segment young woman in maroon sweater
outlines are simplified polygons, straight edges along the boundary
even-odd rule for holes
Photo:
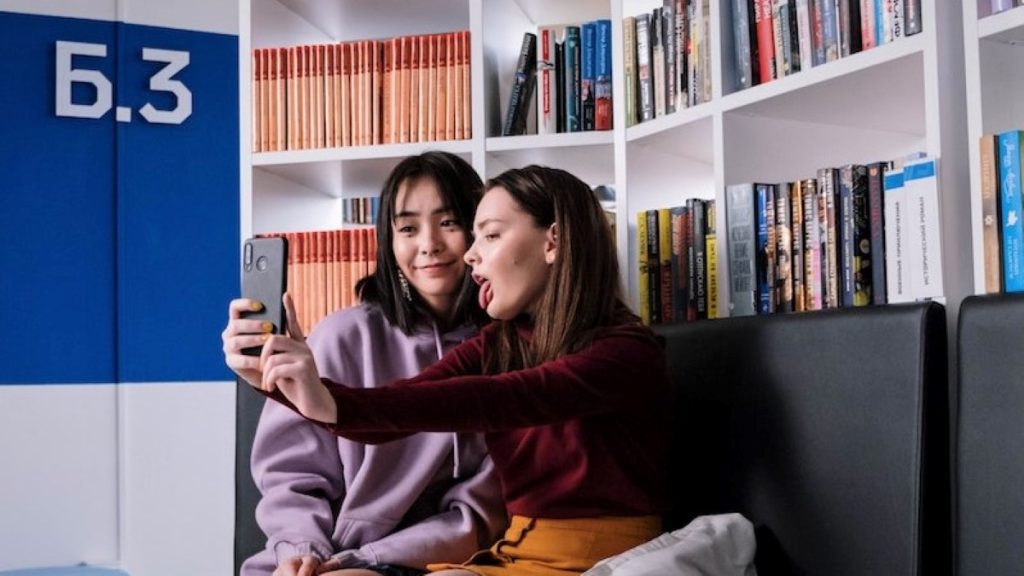
[[[262,379],[250,384],[343,437],[370,443],[386,442],[419,431],[483,431],[500,478],[511,524],[503,539],[461,565],[433,566],[441,575],[515,575],[564,576],[580,574],[602,558],[617,554],[658,535],[666,498],[665,478],[668,430],[669,383],[661,345],[624,303],[615,248],[606,217],[588,186],[566,171],[532,166],[506,172],[490,181],[475,216],[475,241],[465,256],[480,287],[480,304],[496,321],[417,376],[379,389],[354,389],[321,378],[298,327],[291,325],[291,336],[271,336],[248,369],[262,370]]]

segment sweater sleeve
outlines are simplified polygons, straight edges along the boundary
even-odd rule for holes
[[[268,537],[267,546],[275,555],[278,564],[293,556],[311,554],[325,559],[334,551],[329,539],[335,523],[331,503],[344,497],[344,487],[337,447],[337,439],[327,431],[302,418],[291,410],[275,402],[267,402],[259,422],[253,446],[252,459],[253,477],[262,496],[256,510],[257,522]]]
[[[321,427],[303,418],[287,405],[267,401],[259,422],[253,446],[251,466],[254,480],[262,496],[257,506],[257,522],[268,537],[267,548],[274,553],[278,564],[292,556],[312,554],[324,560],[335,553],[331,538],[335,525],[335,509],[346,494],[343,463],[339,454],[337,437]],[[313,330],[308,341],[318,365],[326,366],[328,375],[343,381],[357,376],[343,367],[354,365],[342,338],[346,334]],[[328,353],[339,357],[332,362],[327,360]]]
[[[602,336],[580,351],[531,368],[493,375],[479,375],[485,338],[483,334],[461,345],[420,375],[381,389],[355,390],[324,381],[337,404],[337,423],[326,427],[343,437],[371,443],[400,437],[416,431],[461,431],[492,432],[553,423],[596,414],[637,409],[643,406],[663,380],[659,375],[664,369],[663,352],[653,336],[647,329],[622,327]]]

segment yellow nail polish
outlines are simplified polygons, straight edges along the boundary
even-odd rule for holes
[[[250,303],[250,308],[254,311],[258,311],[262,309],[263,309],[263,304],[259,301],[255,300],[251,300]]]
[[[262,342],[266,342],[271,336],[271,334],[265,333],[261,335],[261,340]]]
[[[264,321],[261,325],[261,330],[262,328],[263,332],[268,332],[268,333],[273,331],[273,325],[272,323],[268,321]]]

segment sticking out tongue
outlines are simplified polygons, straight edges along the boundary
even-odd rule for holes
[[[486,311],[489,304],[493,297],[493,294],[491,290],[491,285],[490,281],[486,280],[479,285],[479,304],[482,310]]]

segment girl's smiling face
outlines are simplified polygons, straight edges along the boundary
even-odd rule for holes
[[[475,242],[465,254],[465,260],[473,269],[473,277],[480,285],[480,305],[493,319],[508,320],[525,313],[533,317],[536,305],[544,290],[557,254],[553,228],[539,227],[533,217],[524,211],[507,191],[499,185],[486,192],[477,209],[475,220]]]
[[[434,181],[428,177],[414,180],[407,180],[400,185],[395,204],[395,216],[392,222],[393,234],[392,249],[401,272],[435,315],[439,317],[445,317],[454,305],[457,294],[463,282],[466,266],[463,260],[467,248],[466,235],[451,208],[445,205]]]

